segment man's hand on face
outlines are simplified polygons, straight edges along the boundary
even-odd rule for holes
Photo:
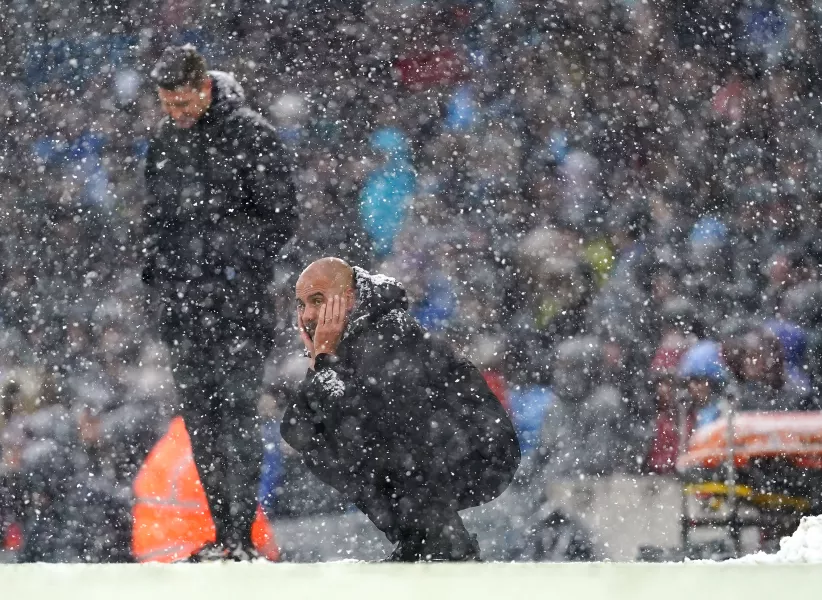
[[[297,314],[298,330],[299,328],[300,337],[303,342],[305,347],[311,358],[310,368],[313,369],[313,362],[315,354],[313,341],[302,319],[300,312],[298,310]]]
[[[313,340],[313,358],[320,354],[334,354],[341,339],[346,325],[347,316],[343,297],[336,295],[326,302],[320,309]]]

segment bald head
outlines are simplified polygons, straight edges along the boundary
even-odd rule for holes
[[[319,278],[324,279],[353,287],[354,275],[352,267],[344,261],[335,257],[324,257],[310,264],[302,273],[297,283],[297,288],[306,281],[311,281]]]
[[[353,309],[355,297],[354,276],[353,268],[343,260],[333,257],[326,257],[311,263],[302,273],[297,282],[295,291],[298,311],[306,331],[313,337],[316,326],[319,309],[336,295],[344,299],[348,313]]]

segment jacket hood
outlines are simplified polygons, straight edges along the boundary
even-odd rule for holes
[[[398,309],[404,311],[408,309],[408,302],[406,291],[400,282],[393,278],[380,274],[372,274],[358,267],[354,267],[356,293],[357,299],[349,320],[344,337],[347,337],[358,332],[368,324],[377,322],[380,318],[392,311]]]
[[[221,71],[214,70],[207,72],[213,81],[211,110],[225,114],[228,114],[245,105],[245,94],[240,84],[232,74]]]

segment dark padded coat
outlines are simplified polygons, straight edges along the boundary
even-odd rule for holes
[[[217,71],[209,71],[213,86],[213,102],[205,115],[190,129],[176,128],[169,118],[164,119],[150,144],[145,166],[145,180],[150,199],[144,209],[145,255],[144,280],[158,291],[165,302],[164,330],[173,339],[178,332],[200,331],[218,318],[246,327],[250,322],[256,330],[265,329],[271,303],[265,292],[271,281],[279,250],[292,236],[296,227],[296,198],[286,155],[269,123],[246,105],[242,89],[231,75]]]
[[[513,426],[503,407],[488,387],[479,371],[467,360],[457,357],[447,345],[432,337],[407,312],[406,291],[393,279],[355,269],[357,304],[335,356],[320,355],[283,417],[281,431],[284,439],[303,456],[310,470],[326,483],[340,491],[394,541],[410,530],[423,529],[444,510],[455,511],[483,504],[499,496],[509,484],[520,462],[520,450]]]

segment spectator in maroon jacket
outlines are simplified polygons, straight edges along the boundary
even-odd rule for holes
[[[646,470],[651,473],[668,474],[674,472],[678,454],[692,431],[695,423],[695,413],[690,408],[686,408],[684,431],[682,427],[683,405],[678,396],[676,380],[676,371],[686,347],[681,346],[662,347],[658,350],[651,364],[651,372],[655,389],[655,395],[657,411],[653,436],[646,462]]]

